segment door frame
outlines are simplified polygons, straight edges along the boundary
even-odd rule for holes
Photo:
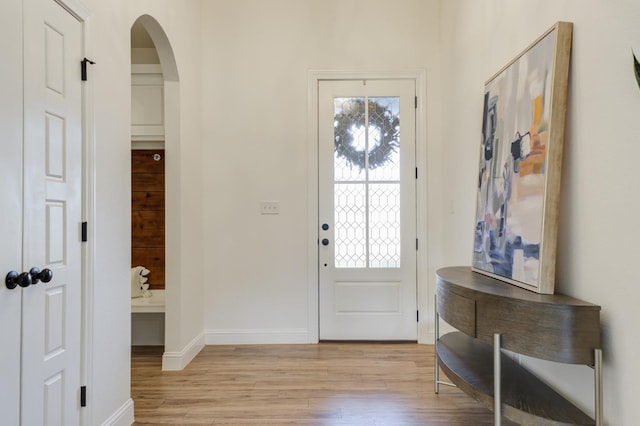
[[[414,80],[417,97],[416,122],[416,166],[418,170],[418,177],[416,183],[416,203],[417,237],[424,249],[419,249],[417,253],[417,269],[416,274],[418,311],[421,312],[418,323],[418,343],[427,343],[428,327],[430,315],[432,308],[428,302],[428,277],[422,271],[429,271],[427,252],[427,174],[426,81],[426,69],[414,70],[380,71],[309,70],[308,74],[307,161],[307,190],[308,198],[307,210],[308,214],[307,223],[307,261],[308,309],[307,332],[309,343],[319,343],[319,246],[318,242],[319,206],[318,198],[319,194],[318,161],[319,140],[318,129],[318,98],[319,82],[324,80],[337,81],[341,80],[406,79]]]
[[[87,241],[82,243],[81,252],[81,292],[81,322],[82,326],[81,335],[80,374],[81,386],[86,386],[89,390],[93,389],[93,316],[94,296],[93,292],[95,248],[95,233],[93,225],[95,224],[95,145],[94,122],[94,86],[90,68],[88,81],[81,81],[81,111],[82,163],[82,188],[81,199],[82,221],[87,223]],[[80,0],[53,0],[80,22],[82,26],[82,56],[94,60],[92,37],[92,21],[90,9]],[[92,396],[93,392],[88,391],[86,401],[86,406],[80,408],[80,424],[85,425],[92,424],[93,403]]]

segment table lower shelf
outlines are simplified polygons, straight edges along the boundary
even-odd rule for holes
[[[524,425],[596,425],[595,421],[543,382],[532,373],[503,353],[501,357],[501,387],[502,411],[505,417]],[[494,408],[493,364],[493,347],[461,332],[453,332],[442,336],[436,343],[436,351],[440,366],[449,379],[463,391],[484,404],[489,410]]]

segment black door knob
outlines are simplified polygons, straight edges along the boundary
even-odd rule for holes
[[[325,224],[322,225],[322,229],[326,231],[329,229],[329,225],[325,223]]]
[[[5,278],[5,284],[8,289],[15,289],[18,285],[24,288],[29,286],[32,282],[32,277],[29,272],[24,272],[19,274],[15,271],[10,271]]]
[[[326,238],[325,237],[322,241],[322,243],[325,247],[326,246],[329,244],[329,240]]]
[[[32,284],[36,284],[41,281],[44,283],[50,282],[53,277],[53,274],[51,270],[46,268],[41,271],[36,267],[32,267],[29,272],[32,278]]]

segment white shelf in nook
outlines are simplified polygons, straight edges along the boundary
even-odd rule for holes
[[[131,313],[165,313],[165,290],[148,290],[152,293],[150,297],[139,297],[131,299]]]

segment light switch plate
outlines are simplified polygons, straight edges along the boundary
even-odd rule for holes
[[[280,210],[279,201],[262,201],[260,204],[260,211],[262,215],[278,215]]]

